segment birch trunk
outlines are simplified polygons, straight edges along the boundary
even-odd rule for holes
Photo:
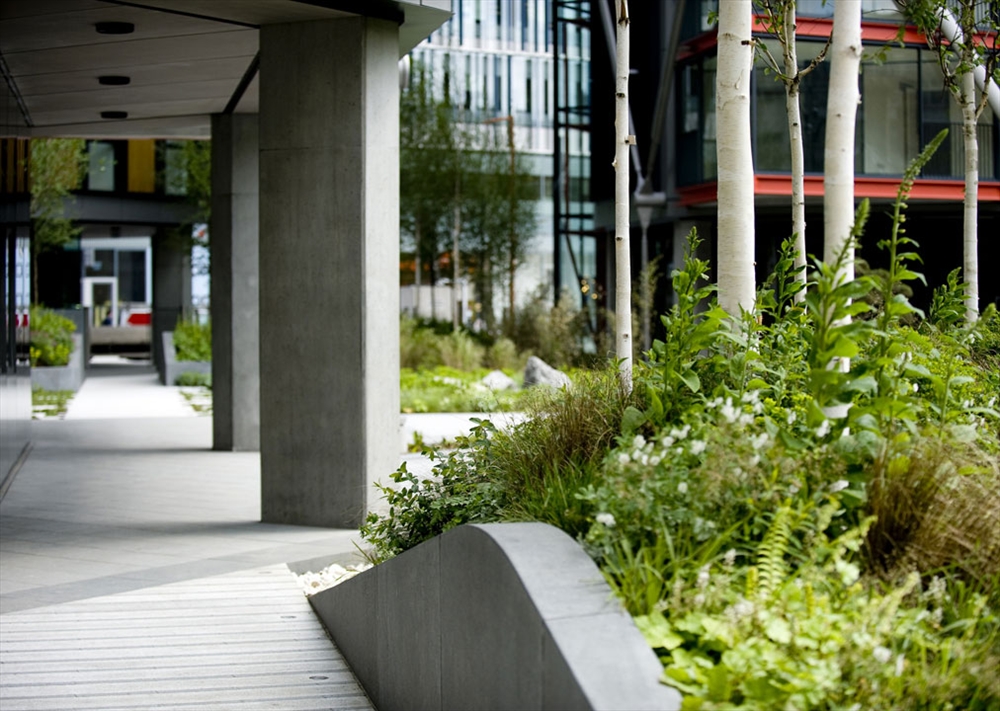
[[[738,316],[742,310],[752,311],[755,293],[754,260],[754,179],[751,146],[749,89],[753,55],[751,40],[752,0],[727,0],[719,4],[718,55],[716,101],[718,186],[718,283],[719,303],[730,315]]]
[[[967,71],[960,78],[965,160],[964,230],[963,235],[963,279],[965,286],[966,321],[973,324],[978,318],[979,313],[978,235],[978,154],[976,96],[976,84],[972,71]]]
[[[453,293],[452,302],[452,322],[454,331],[458,331],[460,324],[460,309],[461,293],[459,285],[459,260],[460,256],[459,247],[461,228],[460,184],[456,179],[456,189],[453,222],[453,253],[452,257],[453,263],[452,288]]]
[[[419,216],[415,222],[415,230],[414,228],[416,246],[415,257],[415,286],[416,290],[414,306],[416,319],[420,317],[420,302],[421,304],[420,294],[422,283],[422,267],[420,251],[421,243],[421,228]]]
[[[782,26],[785,36],[783,44],[785,73],[788,78],[784,83],[786,91],[786,112],[789,134],[791,161],[792,201],[792,219],[796,253],[794,263],[795,267],[800,269],[795,278],[804,285],[806,280],[806,235],[804,180],[804,154],[799,97],[800,91],[795,34],[796,11],[794,1],[785,6]],[[804,301],[806,291],[803,289],[796,294],[795,300],[799,302]]]
[[[859,83],[859,69],[862,49],[861,38],[861,3],[852,1],[834,3],[833,39],[831,46],[831,66],[828,93],[824,157],[824,261],[832,264],[851,234],[854,218],[854,151],[857,108],[860,102]],[[853,249],[837,278],[842,283],[854,279]]]
[[[616,290],[616,356],[619,362],[621,384],[626,391],[631,391],[632,382],[631,283],[630,258],[629,146],[634,139],[628,134],[629,18],[626,0],[619,0],[617,24],[616,71],[616,136],[615,167],[616,175],[615,190]]]

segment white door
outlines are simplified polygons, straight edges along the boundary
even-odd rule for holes
[[[118,325],[118,282],[116,277],[83,277],[82,284],[81,302],[84,307],[91,307],[91,326]]]

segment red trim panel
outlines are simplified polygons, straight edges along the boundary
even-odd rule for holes
[[[964,198],[964,181],[947,179],[920,179],[915,182],[910,194],[911,199],[961,202]],[[855,179],[855,196],[860,198],[883,199],[895,199],[900,182],[899,178],[862,177]],[[787,174],[756,174],[754,194],[791,196],[791,176]],[[717,183],[713,181],[679,189],[680,205],[688,207],[717,201]],[[978,197],[980,202],[1000,202],[1000,181],[980,181]],[[823,195],[823,176],[811,175],[804,178],[805,196],[818,197]]]

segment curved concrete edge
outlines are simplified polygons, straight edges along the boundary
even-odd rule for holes
[[[663,667],[588,556],[573,539],[557,528],[539,522],[459,526],[310,599],[313,606],[380,711],[396,709],[680,709],[681,697],[676,691],[659,683]]]

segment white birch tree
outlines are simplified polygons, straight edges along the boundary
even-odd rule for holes
[[[963,206],[963,279],[965,286],[965,318],[968,323],[976,322],[979,314],[978,208],[979,159],[977,128],[979,116],[989,103],[1000,119],[1000,91],[995,74],[997,70],[995,46],[992,52],[975,41],[977,0],[955,0],[949,3],[944,0],[897,0],[909,20],[915,23],[926,36],[930,47],[936,50],[945,85],[956,100],[962,112],[965,192]],[[957,18],[949,8],[949,4],[957,10]],[[988,13],[981,19],[990,22]],[[995,18],[991,29],[997,30]]]
[[[854,158],[857,109],[860,102],[859,71],[862,53],[861,28],[861,2],[854,0],[838,0],[834,5],[833,37],[830,51],[831,65],[828,93],[824,155],[824,261],[831,265],[851,236],[855,213],[854,206]],[[844,283],[854,279],[853,250],[849,252],[837,281]]]
[[[754,183],[750,123],[750,85],[753,57],[751,32],[752,0],[726,0],[719,5],[716,99],[718,189],[718,285],[719,303],[730,315],[738,316],[742,310],[752,310],[755,296],[754,253],[755,238],[754,217]]]
[[[756,46],[766,63],[784,85],[786,96],[786,110],[791,158],[792,206],[792,226],[796,252],[794,264],[798,270],[796,278],[804,287],[806,279],[806,231],[804,181],[804,153],[800,106],[800,82],[824,60],[830,44],[829,40],[822,50],[805,68],[799,69],[795,40],[796,20],[796,0],[758,0],[764,12],[766,29],[775,34],[782,49],[783,63],[781,67],[764,44],[758,41]],[[795,301],[802,301],[805,297],[805,289],[796,292]]]
[[[616,173],[615,191],[616,289],[616,315],[615,319],[616,341],[616,356],[618,360],[621,384],[625,390],[632,391],[631,272],[630,239],[629,148],[635,138],[629,134],[628,107],[629,53],[629,14],[626,0],[619,0],[617,9],[616,66],[616,147],[614,164]]]

